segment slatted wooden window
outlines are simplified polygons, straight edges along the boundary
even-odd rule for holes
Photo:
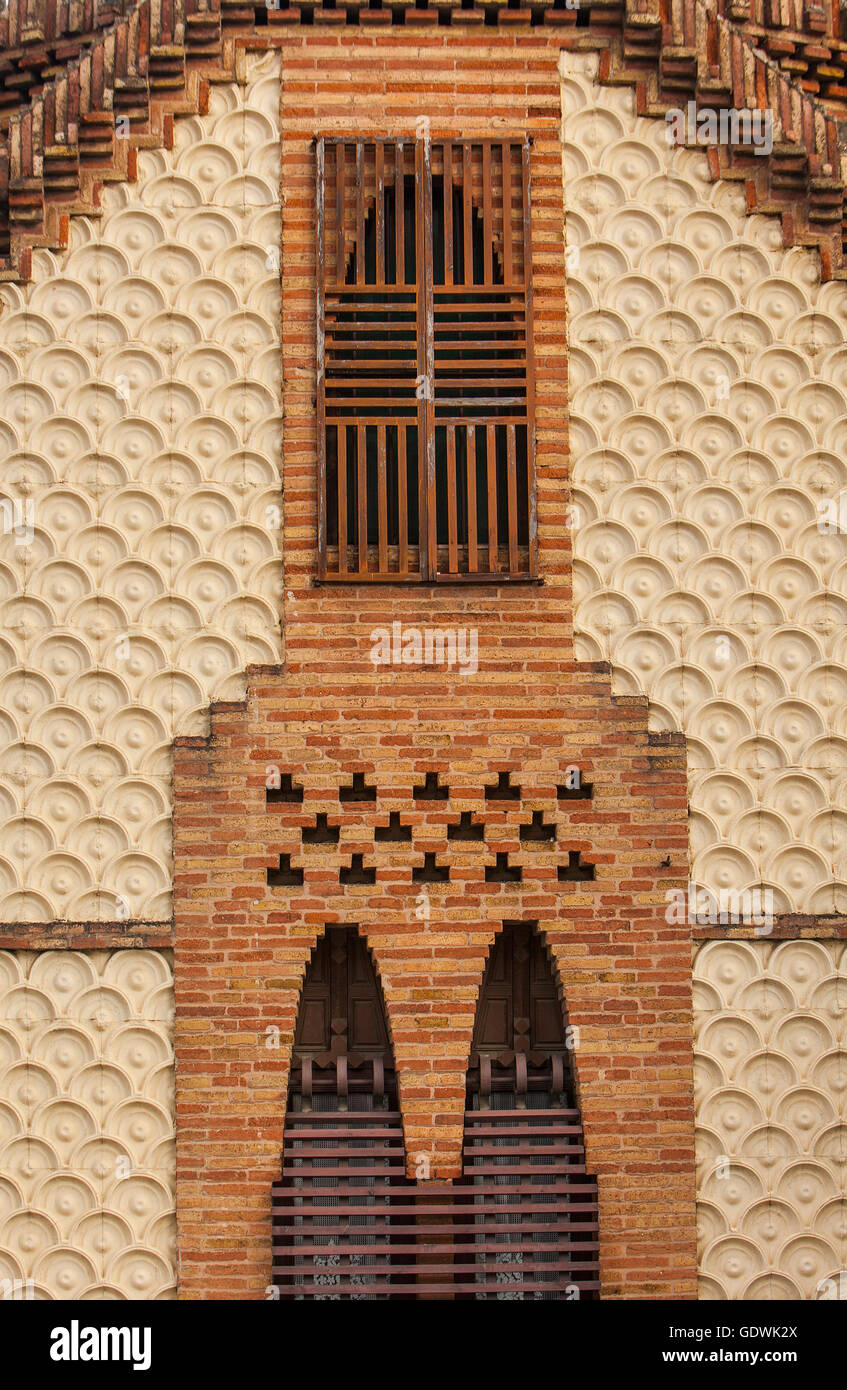
[[[582,1129],[562,1011],[543,942],[529,924],[506,924],[494,945],[481,992],[468,1071],[462,1177],[451,1183],[408,1179],[394,1065],[381,991],[367,948],[355,929],[330,927],[317,946],[305,980],[295,1033],[284,1141],[282,1180],[273,1185],[273,1277],[280,1299],[368,1299],[549,1300],[592,1299],[599,1292],[597,1184],[586,1168]]]
[[[455,1193],[464,1227],[471,1237],[461,1264],[477,1300],[562,1300],[595,1298],[599,1292],[597,1183],[586,1167],[581,1117],[576,1101],[572,1050],[545,943],[529,923],[506,924],[494,944],[480,994],[467,1080],[468,1106],[465,1118],[463,1174]]]
[[[407,1191],[402,1124],[398,1107],[394,1064],[380,986],[366,944],[354,928],[328,928],[314,951],[304,983],[295,1032],[284,1140],[282,1180],[273,1186],[273,1278],[280,1300],[397,1298],[414,1278],[409,1276],[410,1250],[414,1251],[414,1207],[403,1216],[402,1200]]]
[[[532,342],[529,141],[352,140],[317,140],[319,573],[327,581],[503,581],[531,579],[536,573],[534,381]]]

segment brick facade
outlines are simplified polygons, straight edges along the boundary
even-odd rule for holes
[[[278,1176],[289,1057],[300,986],[311,949],[326,923],[358,924],[370,944],[382,983],[396,1058],[409,1167],[425,1152],[436,1180],[459,1173],[465,1077],[476,999],[489,946],[504,920],[537,921],[553,954],[570,1024],[580,1030],[576,1064],[589,1167],[599,1178],[602,1278],[605,1297],[692,1297],[695,1289],[693,1108],[689,932],[665,920],[665,892],[687,882],[685,753],[681,736],[649,736],[643,697],[612,697],[607,667],[574,662],[571,635],[570,539],[567,523],[567,378],[557,41],[543,32],[449,33],[430,28],[418,34],[297,31],[283,52],[282,101],[285,666],[252,668],[247,702],[213,706],[209,740],[179,739],[175,751],[175,958],[179,1236],[182,1297],[262,1298],[270,1281],[270,1183]],[[533,134],[532,175],[540,585],[315,587],[315,181],[312,136],[317,132],[410,133],[420,116],[430,117],[432,135]],[[476,630],[480,661],[477,672],[433,666],[374,668],[372,631],[393,625]],[[276,766],[304,790],[302,804],[266,802],[267,770]],[[338,844],[303,845],[301,832],[321,811],[340,832]],[[449,840],[447,828],[465,811],[484,824],[484,843]],[[559,800],[556,790],[573,764],[594,790],[591,799]],[[574,854],[597,868],[594,881],[559,881],[558,872]],[[535,811],[558,828],[553,842],[520,840]],[[413,833],[411,842],[374,840],[394,810]],[[303,874],[303,884],[267,886],[282,854]],[[502,771],[522,790],[519,801],[485,798]],[[338,800],[357,772],[377,795],[370,801]],[[413,793],[433,771],[450,799],[420,800]],[[429,854],[450,881],[416,882]],[[499,856],[522,881],[490,881]]]

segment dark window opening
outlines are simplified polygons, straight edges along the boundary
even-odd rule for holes
[[[318,140],[319,281],[318,388],[320,490],[320,574],[338,580],[526,579],[535,575],[534,478],[529,221],[529,146],[527,142],[338,141]]]
[[[577,1103],[573,1062],[574,1035],[565,1018],[544,941],[531,923],[506,923],[492,946],[479,996],[467,1083],[462,1190],[467,1196],[462,1215],[474,1230],[474,1262],[467,1279],[471,1298],[539,1300],[594,1299],[599,1293],[597,1184],[586,1171],[581,1119]]]
[[[345,1108],[355,1096],[368,1098],[364,1108],[389,1108],[396,1100],[396,1079],[382,992],[366,942],[353,927],[327,927],[314,950],[305,976],[298,1009],[288,1093],[288,1111],[311,1110],[317,1097],[334,1097],[333,1105],[323,1104],[321,1108]]]
[[[367,945],[355,928],[328,928],[313,951],[302,989],[295,1030],[284,1138],[282,1180],[273,1186],[273,1281],[281,1300],[366,1300],[410,1296],[403,1291],[402,1251],[396,1248],[413,1227],[392,1198],[406,1186],[403,1135],[397,1103],[396,1080],[382,993]]]
[[[327,515],[327,542],[336,549],[339,544],[339,527],[347,542],[347,567],[355,567],[355,539],[358,534],[360,501],[364,509],[364,524],[368,546],[378,546],[380,534],[380,510],[384,505],[386,542],[389,547],[400,547],[401,518],[406,518],[403,535],[406,546],[417,547],[419,540],[417,430],[401,425],[368,425],[328,431],[326,461],[328,495],[336,498],[336,505]],[[359,448],[363,442],[364,474],[360,487]],[[341,464],[342,476],[339,481],[339,443],[342,451]],[[384,492],[379,491],[382,476]]]
[[[599,1288],[596,1179],[587,1174],[572,1060],[574,1039],[561,1005],[545,945],[531,923],[506,923],[494,942],[480,989],[468,1069],[462,1176],[452,1184],[407,1179],[395,1067],[382,991],[367,945],[356,928],[328,927],[319,940],[306,971],[295,1026],[285,1126],[282,1180],[273,1186],[273,1280],[281,1299],[366,1299],[550,1300],[594,1298]]]
[[[476,551],[508,547],[512,526],[516,546],[526,549],[529,543],[527,480],[526,430],[522,425],[515,430],[513,449],[511,455],[506,428],[498,425],[481,426],[468,425],[466,429],[436,425],[435,436],[436,495],[436,534],[439,547],[448,547],[450,542],[451,518],[455,518],[455,542],[458,547],[476,546]],[[493,478],[489,488],[489,472]]]

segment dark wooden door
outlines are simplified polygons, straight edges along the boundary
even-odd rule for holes
[[[395,1073],[382,993],[367,944],[355,928],[328,928],[314,950],[304,980],[296,1024],[285,1127],[281,1181],[273,1185],[273,1279],[280,1299],[365,1300],[414,1296],[414,1274],[415,1208],[409,1203],[401,1116],[397,1107]]]
[[[574,1102],[572,1055],[564,1014],[543,939],[530,923],[506,924],[492,947],[478,1001],[469,1072],[469,1091],[478,1101],[481,1080],[487,1095],[492,1087],[497,1092],[513,1092],[517,1098],[535,1092],[558,1097],[559,1103]]]

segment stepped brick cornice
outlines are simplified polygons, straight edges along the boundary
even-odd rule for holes
[[[135,7],[136,0],[10,0],[9,6],[0,13],[0,123],[13,112],[18,105],[59,75],[68,62],[93,45],[101,34],[117,20]]]
[[[715,0],[717,13],[728,20],[777,64],[782,71],[804,91],[821,99],[840,117],[847,117],[847,44],[841,34],[839,9],[837,5],[810,3],[806,0]]]
[[[844,249],[845,205],[837,118],[775,57],[755,46],[758,0],[745,0],[747,16],[738,27],[735,0],[719,0],[731,17],[719,15],[713,0],[626,0],[626,5],[595,3],[576,11],[558,3],[536,11],[499,3],[471,9],[445,5],[422,9],[396,5],[353,11],[307,4],[283,9],[259,9],[222,0],[141,1],[92,40],[94,28],[115,10],[92,0],[70,24],[68,5],[55,0],[34,0],[35,23],[22,23],[20,3],[5,19],[9,44],[3,76],[7,96],[16,76],[29,99],[12,115],[0,119],[8,128],[0,153],[0,279],[27,279],[33,247],[60,248],[66,243],[69,214],[96,215],[103,185],[135,177],[137,149],[171,145],[173,115],[204,112],[210,82],[234,80],[239,49],[281,46],[294,24],[349,24],[354,16],[358,25],[413,24],[496,25],[512,33],[539,21],[560,26],[562,47],[601,50],[601,80],[635,86],[639,113],[659,117],[691,100],[704,108],[771,109],[775,116],[773,150],[765,156],[743,148],[709,148],[712,176],[744,181],[749,210],[781,216],[785,243],[819,248],[824,279],[847,277]],[[31,94],[26,86],[39,64],[23,61],[37,51],[47,56]],[[810,36],[818,22],[817,12],[807,6],[798,17]],[[42,82],[51,55],[65,64],[49,82]],[[72,53],[65,59],[60,36]]]
[[[601,81],[636,85],[638,114],[661,117],[693,100],[699,109],[768,110],[774,114],[773,147],[769,154],[757,154],[750,148],[711,145],[707,150],[712,177],[743,181],[749,212],[780,215],[785,244],[813,247],[820,251],[823,279],[842,278],[847,274],[844,252],[845,192],[837,119],[756,47],[748,36],[703,0],[668,0],[669,23],[664,22],[665,5],[656,0],[629,0],[622,41],[613,40],[601,56]]]

